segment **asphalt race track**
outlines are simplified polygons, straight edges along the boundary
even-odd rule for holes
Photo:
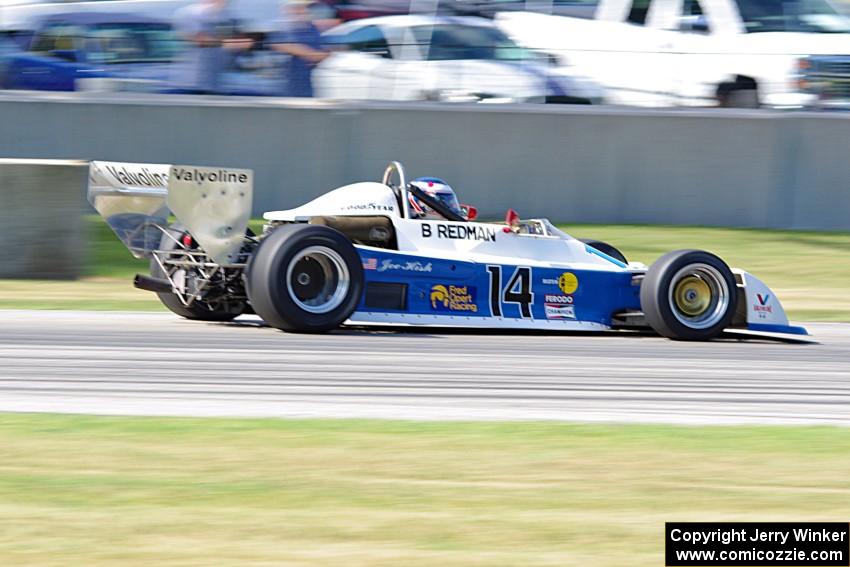
[[[454,332],[420,329],[369,330],[354,327],[325,335],[292,335],[269,328],[253,317],[227,324],[196,323],[167,314],[0,311],[0,411],[207,416],[353,417],[472,420],[543,419],[549,420],[678,423],[727,423],[850,424],[850,324],[808,324],[818,344],[794,344],[756,340],[723,339],[709,343],[680,343],[642,334],[566,335]]]

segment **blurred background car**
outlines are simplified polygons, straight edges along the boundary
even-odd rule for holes
[[[523,46],[565,56],[583,73],[605,86],[614,102],[650,106],[699,105],[767,106],[781,108],[805,107],[813,102],[814,96],[799,87],[799,66],[801,58],[812,55],[826,55],[850,63],[850,18],[826,0],[686,0],[677,3],[666,0],[600,0],[594,20],[520,12],[499,13],[496,20],[506,33]]]
[[[7,37],[0,52],[0,87],[7,89],[63,91],[115,91],[180,93],[173,85],[173,62],[185,46],[167,21],[129,13],[81,11],[64,13],[48,17],[37,23],[34,31],[19,30],[12,38]],[[247,53],[235,55],[222,71],[220,95],[269,96],[280,91],[274,56],[260,47]]]
[[[593,19],[598,4],[598,0],[451,0],[442,0],[457,13],[467,13],[492,18],[498,13],[505,12],[521,11],[589,19]]]
[[[415,6],[411,6],[411,0],[329,0],[328,5],[333,7],[341,21],[346,21],[391,15],[403,15],[411,13]]]
[[[500,102],[536,102],[594,104],[602,102],[605,93],[598,85],[557,65],[557,60],[522,48],[512,41],[489,20],[475,17],[452,17],[409,15],[362,19],[346,23],[324,33],[324,42],[339,51],[316,67],[313,78],[318,96],[338,99],[479,101]]]
[[[0,0],[0,30],[6,31],[23,30],[32,30],[35,25],[46,17],[74,12],[129,13],[169,22],[178,10],[193,3],[194,0],[98,0],[76,1],[27,0]],[[244,31],[267,33],[275,29],[279,12],[279,0],[229,0],[228,8],[232,15],[241,22]]]
[[[60,91],[87,90],[115,90],[156,91],[168,80],[169,65],[178,49],[177,39],[168,23],[132,14],[85,12],[71,13],[48,17],[32,35],[24,49],[7,51],[0,79],[3,88]]]
[[[328,4],[336,10],[339,18],[345,21],[387,15],[398,15],[414,13],[449,15],[476,15],[484,17],[493,17],[497,12],[514,11],[528,11],[584,18],[593,18],[598,0],[436,0],[432,1],[404,0],[328,0]]]
[[[800,60],[799,65],[800,78],[799,83],[801,89],[805,92],[812,94],[817,99],[811,103],[813,108],[842,110],[843,109],[850,109],[850,56],[814,55]]]
[[[323,39],[338,51],[315,68],[316,97],[358,100],[421,100],[511,102],[606,103],[653,107],[702,106],[847,109],[850,96],[850,0],[687,0],[315,0],[310,6],[317,28],[324,31],[342,21],[348,22],[326,32]],[[171,27],[176,13],[196,0],[88,0],[84,1],[0,0],[0,84],[6,88],[48,90],[129,90],[187,94],[162,67],[189,47],[177,37],[170,53],[140,62],[89,48],[92,27],[102,36],[145,22]],[[287,27],[278,0],[227,0],[228,13],[239,26],[235,33],[252,41],[252,47],[231,55],[223,66],[217,95],[287,96],[286,68],[293,58],[275,51],[269,41]],[[47,37],[46,22],[63,29],[60,37]],[[100,23],[84,22],[84,13]]]

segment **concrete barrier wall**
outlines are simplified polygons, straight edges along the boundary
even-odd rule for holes
[[[462,201],[478,206],[484,217],[500,217],[508,207],[517,208],[523,217],[542,216],[565,222],[658,223],[813,229],[850,230],[850,164],[847,142],[850,137],[850,114],[719,110],[637,110],[612,108],[414,104],[341,104],[263,100],[168,97],[101,99],[94,95],[59,94],[39,95],[7,93],[0,95],[0,156],[91,159],[245,167],[255,170],[255,212],[292,207],[343,183],[378,178],[388,160],[401,160],[411,176],[432,175],[443,177],[457,189]]]
[[[87,176],[87,164],[83,162],[37,160],[12,160],[0,159],[0,278],[69,279],[79,276],[83,261],[82,207],[81,201]]]

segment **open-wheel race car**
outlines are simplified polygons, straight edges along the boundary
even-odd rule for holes
[[[166,307],[184,318],[222,322],[252,311],[278,330],[321,333],[348,323],[574,331],[647,328],[675,340],[709,340],[728,330],[805,336],[806,329],[790,325],[779,300],[763,282],[743,270],[731,269],[719,257],[701,250],[674,250],[649,266],[627,261],[617,249],[602,242],[576,240],[544,219],[520,220],[512,210],[504,223],[471,222],[468,208],[456,209],[406,179],[403,167],[395,161],[386,168],[381,182],[363,182],[342,186],[294,209],[266,213],[262,235],[249,231],[253,177],[250,170],[104,162],[90,163],[89,200],[133,254],[150,260],[150,275],[137,275],[134,286],[157,293]],[[413,210],[418,202],[432,213],[424,217]]]

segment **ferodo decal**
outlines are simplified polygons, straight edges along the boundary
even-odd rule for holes
[[[573,295],[551,294],[548,293],[544,295],[544,312],[547,319],[554,320],[562,320],[566,319],[571,320],[576,320],[575,312],[574,301]]]
[[[496,236],[496,232],[495,228],[488,227],[474,224],[438,224],[423,222],[421,225],[421,234],[423,238],[431,238],[457,240],[475,240],[487,242],[495,242]]]
[[[431,287],[430,294],[430,301],[432,309],[438,311],[461,312],[467,312],[478,313],[478,307],[475,302],[476,296],[476,288],[471,286],[459,286],[438,284]]]
[[[574,293],[578,288],[579,284],[577,276],[570,272],[563,272],[558,279],[558,287],[563,293],[569,295]]]
[[[545,294],[544,299],[545,303],[560,304],[573,304],[574,300],[572,296],[559,294]]]

